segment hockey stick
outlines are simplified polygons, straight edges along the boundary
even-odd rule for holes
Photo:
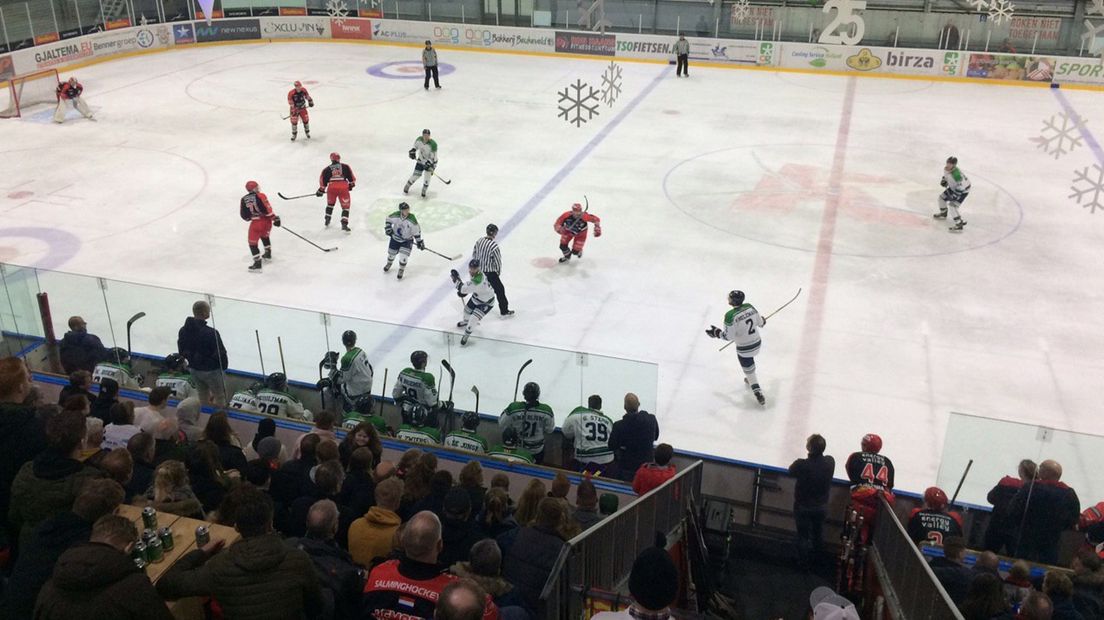
[[[281,225],[281,229],[286,231],[311,245],[316,248],[324,252],[329,252],[338,250],[338,247],[326,248],[322,247],[290,229]]]
[[[588,212],[589,210],[589,202],[587,197],[584,193],[584,199],[585,205],[584,212]]]
[[[259,335],[259,330],[255,330],[256,341],[262,374],[267,378],[267,374],[265,371],[263,359],[263,355]]]
[[[296,196],[288,197],[277,191],[277,195],[281,198],[285,200],[292,200],[316,196],[317,194],[313,192],[312,193]]]
[[[514,395],[513,399],[516,403],[518,390],[520,383],[520,378],[523,372],[533,361],[533,359],[529,359],[521,366],[517,374],[517,378],[516,378]]]
[[[474,384],[471,388],[471,390],[475,395],[476,400],[475,411],[478,415],[479,406],[479,402],[480,394],[478,389]]]
[[[327,359],[325,356],[321,362],[320,360],[319,367],[319,384],[321,384],[323,377],[323,367],[327,364]],[[319,390],[320,398],[323,412],[327,409],[326,405],[325,390],[324,388]]]
[[[971,468],[974,461],[970,459],[958,484],[956,488],[953,496],[949,504],[950,506],[954,506],[956,500],[958,495]]]
[[[452,403],[453,392],[455,381],[455,372],[450,363],[446,360],[442,360],[441,363],[450,376],[450,389],[448,401]]]
[[[794,297],[778,308],[769,314],[764,318],[764,322],[768,319],[772,317],[786,307],[794,302],[798,297],[801,293],[803,289],[799,287],[797,293],[795,293]],[[719,351],[722,351],[729,347],[735,341],[730,341],[720,348]]]
[[[280,356],[281,365],[283,374],[287,376],[286,366],[284,354],[282,346],[282,337],[278,335],[278,348]]]
[[[438,175],[434,168],[433,172],[433,176],[437,177],[440,180],[447,185],[450,185],[452,181]]]
[[[440,253],[429,248],[422,247],[423,250],[428,251],[447,260],[451,261],[459,259],[461,255],[452,256],[448,256]]]
[[[379,416],[383,416],[384,401],[386,397],[386,387],[389,370],[389,368],[385,368],[385,372],[384,379],[383,383],[381,387],[380,410]]]
[[[127,337],[127,347],[128,355],[132,355],[131,338],[131,328],[134,323],[138,320],[146,316],[146,312],[139,312],[134,315],[128,320],[126,325]]]

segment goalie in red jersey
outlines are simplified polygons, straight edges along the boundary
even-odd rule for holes
[[[594,223],[595,237],[600,237],[602,233],[600,223],[600,218],[584,210],[580,203],[575,203],[570,210],[563,213],[555,222],[554,229],[560,236],[560,243],[559,247],[563,255],[559,260],[560,263],[568,262],[572,255],[581,258],[588,234],[588,223]]]
[[[253,260],[253,264],[249,267],[249,271],[259,273],[262,268],[262,259],[271,260],[272,256],[269,236],[272,226],[281,226],[281,220],[273,211],[265,194],[260,192],[258,182],[249,180],[246,184],[247,194],[240,199],[240,215],[243,220],[250,222],[248,233],[248,241]],[[262,256],[258,247],[259,243],[263,243],[265,249]]]
[[[330,155],[330,163],[321,171],[319,186],[315,196],[321,197],[325,193],[327,197],[327,204],[324,223],[327,228],[330,224],[335,204],[339,199],[341,206],[341,220],[342,230],[346,232],[352,232],[348,225],[351,201],[349,191],[354,189],[356,179],[349,165],[341,163],[341,155],[333,151]]]
[[[91,120],[95,120],[90,109],[81,97],[83,90],[83,86],[79,83],[75,77],[70,77],[67,81],[59,83],[56,88],[57,104],[53,120],[59,124],[64,122],[66,111],[66,101],[72,102],[74,108],[85,118]]]
[[[310,139],[309,117],[308,106],[313,107],[314,103],[309,93],[302,85],[301,81],[294,81],[294,87],[288,94],[287,99],[290,110],[290,117],[292,129],[291,141],[295,141],[297,136],[299,119],[303,120],[303,126],[306,137]]]

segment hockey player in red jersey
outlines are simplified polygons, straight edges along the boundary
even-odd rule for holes
[[[90,120],[94,120],[93,116],[91,111],[81,97],[83,90],[83,86],[79,83],[75,77],[70,77],[68,81],[58,83],[56,90],[57,101],[57,105],[53,119],[57,123],[63,123],[66,111],[66,101],[71,101],[75,109],[85,118]]]
[[[852,453],[847,460],[845,468],[851,483],[851,506],[863,519],[863,525],[859,532],[859,544],[867,544],[876,514],[879,495],[884,496],[890,505],[894,505],[895,497],[892,491],[894,484],[894,466],[889,458],[879,453],[882,447],[882,440],[877,434],[867,434],[862,439],[860,452]]]
[[[315,196],[321,197],[325,193],[327,197],[327,204],[324,221],[325,226],[329,226],[336,201],[340,200],[342,213],[341,218],[342,231],[352,232],[348,225],[351,200],[349,192],[354,189],[356,179],[349,165],[341,163],[341,157],[339,153],[333,151],[330,155],[330,163],[321,171],[319,186]]]
[[[963,536],[963,520],[959,513],[947,510],[948,499],[944,491],[938,487],[927,488],[924,494],[924,507],[912,509],[907,526],[907,532],[914,543],[919,544],[925,541],[941,546],[945,538],[951,536]]]
[[[294,87],[288,94],[287,99],[290,110],[290,117],[292,128],[291,140],[295,141],[298,129],[298,123],[300,119],[302,120],[305,134],[308,139],[310,138],[309,115],[307,107],[314,107],[313,100],[308,92],[302,85],[301,81],[294,81]]]
[[[246,184],[247,194],[240,199],[240,215],[243,220],[250,222],[248,233],[248,241],[253,260],[253,264],[249,267],[249,271],[259,273],[262,268],[262,259],[271,260],[272,256],[269,236],[272,226],[281,226],[281,219],[274,213],[266,195],[260,192],[258,182],[249,180]],[[262,242],[265,247],[263,255],[259,251],[258,242]]]
[[[583,206],[576,202],[569,211],[565,211],[555,222],[554,229],[560,236],[560,243],[559,247],[563,255],[559,260],[560,264],[566,262],[574,255],[580,259],[588,236],[588,223],[593,223],[596,238],[601,236],[600,218],[583,210]]]

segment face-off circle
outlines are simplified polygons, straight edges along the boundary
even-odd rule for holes
[[[371,66],[365,70],[370,75],[381,78],[394,79],[423,79],[425,74],[423,64],[419,61],[392,61]],[[438,72],[441,77],[455,72],[455,67],[447,63],[438,63]]]

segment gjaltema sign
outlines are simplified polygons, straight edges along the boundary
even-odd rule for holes
[[[52,45],[39,49],[35,49],[33,56],[36,69],[43,69],[90,57],[94,54],[93,42],[89,40],[82,40],[56,45]]]
[[[609,35],[556,31],[555,36],[555,51],[559,53],[570,53],[614,56],[616,51],[616,35]]]
[[[330,20],[323,18],[260,18],[262,38],[331,38]]]

